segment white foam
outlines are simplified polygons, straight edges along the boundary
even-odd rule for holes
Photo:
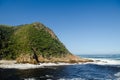
[[[116,80],[120,80],[120,72],[117,73],[113,75],[117,77]]]
[[[23,80],[37,80],[34,78],[26,78]]]
[[[120,72],[119,72],[115,74],[114,75],[114,76],[119,77],[120,77]]]
[[[61,78],[59,79],[57,80],[84,80],[86,79],[78,78]]]
[[[78,78],[61,78],[59,79],[56,80],[84,80],[86,79]],[[37,80],[34,78],[26,78],[23,80]],[[49,80],[54,80],[52,79],[46,79]]]
[[[0,68],[13,68],[20,69],[24,69],[37,68],[44,68],[46,66],[54,66],[67,65],[73,65],[75,64],[63,63],[56,63],[58,64],[54,63],[41,63],[36,65],[34,64],[28,64],[30,63],[22,64],[16,64],[16,61],[2,61],[4,60],[0,61]]]
[[[120,65],[120,60],[116,60],[108,59],[97,59],[89,58],[91,59],[95,62],[86,62],[89,63],[102,65]]]

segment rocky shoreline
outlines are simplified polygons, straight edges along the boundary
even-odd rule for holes
[[[39,68],[43,68],[51,66],[58,66],[71,65],[79,64],[83,64],[83,62],[80,62],[74,63],[60,62],[54,63],[50,62],[40,63],[36,64],[24,63],[17,63],[17,61],[15,60],[0,60],[0,68],[2,68],[7,69],[5,68],[10,69],[28,69]],[[86,62],[84,62],[84,63],[88,63]]]
[[[23,55],[19,57],[16,59],[17,63],[28,63],[32,64],[45,63],[82,63],[89,62],[93,62],[93,60],[81,58],[77,56],[70,54],[67,55],[63,57],[52,57],[46,58],[41,56],[37,56],[37,58],[33,58],[35,57],[28,55],[24,55],[23,57]]]
[[[86,59],[80,58],[76,56],[72,57],[74,56],[70,56],[67,58],[56,58],[46,59],[44,58],[39,60],[42,60],[38,62],[40,63],[35,63],[37,62],[35,60],[32,61],[35,61],[34,63],[32,62],[27,62],[26,58],[25,61],[20,61],[22,62],[15,60],[0,60],[0,68],[11,68],[20,69],[24,69],[39,68],[44,68],[46,66],[57,66],[66,65],[70,65],[81,64],[89,62],[93,62],[93,60]],[[21,59],[24,60],[24,58]]]

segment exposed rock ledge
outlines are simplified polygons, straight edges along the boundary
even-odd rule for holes
[[[33,56],[26,54],[27,55],[22,55],[16,59],[17,63],[28,63],[32,64],[43,63],[60,63],[58,62],[65,63],[82,63],[89,62],[93,62],[93,60],[85,59],[79,57],[69,54],[63,57],[56,58],[56,57],[43,58],[42,56],[35,56],[37,57]]]
[[[53,58],[55,59],[47,60],[49,59],[44,59],[42,63],[41,62],[36,64],[36,62],[34,62],[34,64],[31,62],[29,62],[29,63],[25,61],[26,62],[21,62],[17,63],[19,62],[15,60],[0,60],[0,68],[8,68],[12,69],[10,68],[14,69],[12,68],[17,69],[26,69],[39,68],[43,68],[51,66],[58,66],[69,65],[84,64],[85,63],[86,64],[88,62],[94,62],[92,60],[84,59],[77,59],[75,60],[76,59],[67,60],[63,61],[65,60],[61,60],[65,58],[59,59],[61,58]]]

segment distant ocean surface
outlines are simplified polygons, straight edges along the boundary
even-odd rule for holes
[[[42,68],[32,69],[23,70],[17,69],[2,69],[1,67],[0,72],[0,80],[120,80],[120,54],[116,54],[112,55],[80,55],[80,57],[92,59],[96,62],[91,63],[79,64],[72,65],[58,66],[54,66]]]

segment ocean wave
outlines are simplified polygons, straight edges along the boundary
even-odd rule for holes
[[[59,79],[57,80],[85,80],[87,79],[77,78],[61,78]]]
[[[120,80],[120,72],[116,73],[114,75],[116,78],[117,76],[116,80]]]
[[[120,77],[120,72],[116,73],[115,72],[114,76],[119,77]]]
[[[110,59],[104,59],[100,58],[102,59],[88,58],[91,59],[95,62],[87,62],[89,63],[102,65],[120,65],[120,60]]]
[[[62,78],[58,79],[55,80],[85,80],[87,79],[77,78]],[[23,80],[38,80],[35,78],[26,78]],[[50,78],[46,79],[47,80],[54,80],[52,79],[48,79]]]
[[[48,66],[56,66],[69,65],[73,65],[75,64],[63,63],[56,63],[58,64],[54,63],[45,63],[35,64],[31,64],[27,63],[25,64],[19,63],[21,64],[16,64],[15,61],[1,61],[0,68],[9,68],[22,69],[26,69],[39,68],[44,68]]]
[[[23,80],[37,80],[34,78],[26,78]]]
[[[94,78],[90,79],[82,78],[61,78],[56,80],[111,80],[113,79],[109,79],[99,78]],[[120,80],[120,79],[116,79],[119,80]]]

